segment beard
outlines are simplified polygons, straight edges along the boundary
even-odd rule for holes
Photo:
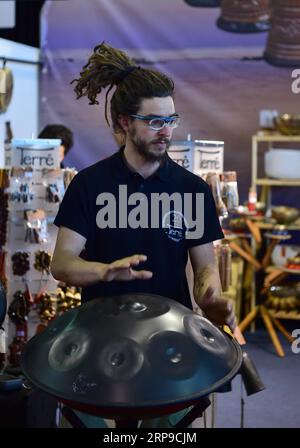
[[[137,136],[135,130],[131,130],[129,133],[131,139],[139,155],[143,157],[145,161],[150,162],[155,162],[160,161],[164,158],[169,147],[171,143],[169,138],[163,137],[159,137],[149,142],[146,141]],[[155,149],[154,145],[160,143],[165,145],[165,150],[161,150],[157,148]]]

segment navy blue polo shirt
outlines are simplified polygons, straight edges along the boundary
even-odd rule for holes
[[[138,269],[153,271],[153,278],[146,280],[100,282],[93,285],[82,288],[82,302],[98,297],[140,292],[158,294],[175,300],[190,308],[191,302],[185,271],[189,248],[216,240],[224,237],[219,223],[213,198],[209,187],[202,179],[179,166],[166,155],[158,170],[146,179],[130,169],[126,163],[122,149],[110,157],[95,164],[79,172],[74,178],[67,189],[54,222],[58,226],[64,226],[82,235],[86,240],[84,260],[107,263],[136,254],[147,254],[147,261],[139,265]],[[160,204],[157,209],[157,198],[173,198],[172,193],[176,193],[177,202],[171,200],[169,210]],[[189,209],[184,208],[188,198]],[[200,197],[203,206],[198,208]],[[202,227],[194,224],[202,221]],[[190,225],[193,217],[194,227]],[[186,215],[191,217],[187,222]],[[197,230],[194,234],[192,228]]]

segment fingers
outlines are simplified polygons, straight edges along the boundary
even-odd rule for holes
[[[138,254],[136,255],[135,255],[118,260],[117,260],[110,264],[109,270],[114,271],[114,270],[130,268],[131,266],[135,266],[139,265],[140,262],[143,262],[147,260],[147,256]]]
[[[237,325],[237,321],[236,317],[234,313],[232,304],[229,302],[227,302],[227,316],[225,320],[226,323],[233,332],[234,332],[235,329]]]
[[[131,268],[137,266],[142,262],[147,261],[147,256],[142,254],[137,254],[118,260],[117,260],[110,264],[107,270],[106,280],[109,281],[115,280],[128,281],[136,279],[140,279],[145,280],[150,279],[154,274],[150,271],[144,270],[138,271]]]
[[[232,331],[233,332],[234,332],[237,326],[237,321],[236,317],[233,313],[228,317],[226,319],[226,323]]]
[[[208,287],[206,291],[202,297],[201,302],[205,304],[208,304],[213,302],[214,296],[214,291],[212,287]]]
[[[143,255],[134,255],[130,257],[128,257],[128,262],[129,262],[131,266],[135,266],[139,265],[140,262],[143,262],[147,260],[147,256]]]
[[[141,262],[143,262],[147,260],[147,256],[145,255],[140,254],[136,254],[129,257],[119,260],[118,260],[115,262],[119,264],[119,266],[129,267],[132,266],[136,266]]]
[[[152,278],[153,274],[151,271],[147,271],[145,270],[139,271],[131,270],[132,277],[134,277],[131,279],[139,279],[146,280]]]
[[[116,267],[111,271],[111,273],[112,279],[124,281],[129,281],[138,279],[145,280],[152,278],[153,274],[151,271],[142,270],[140,271],[133,270],[132,268]]]
[[[207,318],[217,325],[227,325],[233,332],[237,325],[237,321],[234,313],[232,304],[225,299],[221,298],[215,297],[210,287],[208,289],[202,298],[201,304],[201,308]]]
[[[230,313],[230,310],[228,310],[228,301],[225,299],[214,296],[214,292],[210,287],[211,291],[207,291],[204,295],[201,300],[201,309],[204,311],[209,310],[213,310],[217,313],[219,313],[225,316]]]

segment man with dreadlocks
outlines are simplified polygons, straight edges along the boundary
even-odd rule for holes
[[[97,46],[81,72],[79,79],[74,80],[77,97],[87,96],[91,104],[98,104],[97,98],[106,87],[105,116],[108,125],[108,93],[115,88],[109,105],[114,133],[125,143],[115,154],[78,173],[68,188],[55,221],[59,230],[51,267],[53,276],[59,280],[82,288],[82,302],[99,297],[138,292],[156,294],[173,299],[188,307],[192,306],[185,270],[189,255],[194,273],[194,299],[208,319],[217,325],[227,324],[233,329],[235,325],[235,317],[226,300],[219,297],[221,290],[218,270],[212,241],[223,238],[213,199],[208,186],[202,179],[181,167],[171,160],[167,153],[174,129],[179,125],[180,119],[176,112],[173,99],[174,91],[173,81],[163,73],[147,68],[139,67],[123,52],[103,43]],[[197,212],[196,193],[203,199],[203,214],[195,216],[198,221],[203,220],[203,230],[194,236],[183,213],[173,208],[163,215],[158,225],[155,221],[157,210],[151,201],[155,196],[184,198],[188,194],[193,194],[192,210]],[[146,216],[151,204],[151,216]],[[85,249],[84,260],[79,256]],[[139,202],[139,207],[132,207]]]

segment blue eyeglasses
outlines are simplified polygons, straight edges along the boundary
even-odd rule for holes
[[[171,116],[167,117],[149,116],[140,115],[136,115],[132,114],[130,117],[144,121],[148,121],[148,126],[153,130],[158,131],[165,127],[167,125],[171,127],[171,128],[175,128],[179,126],[180,122],[180,118],[179,115],[175,114]]]

